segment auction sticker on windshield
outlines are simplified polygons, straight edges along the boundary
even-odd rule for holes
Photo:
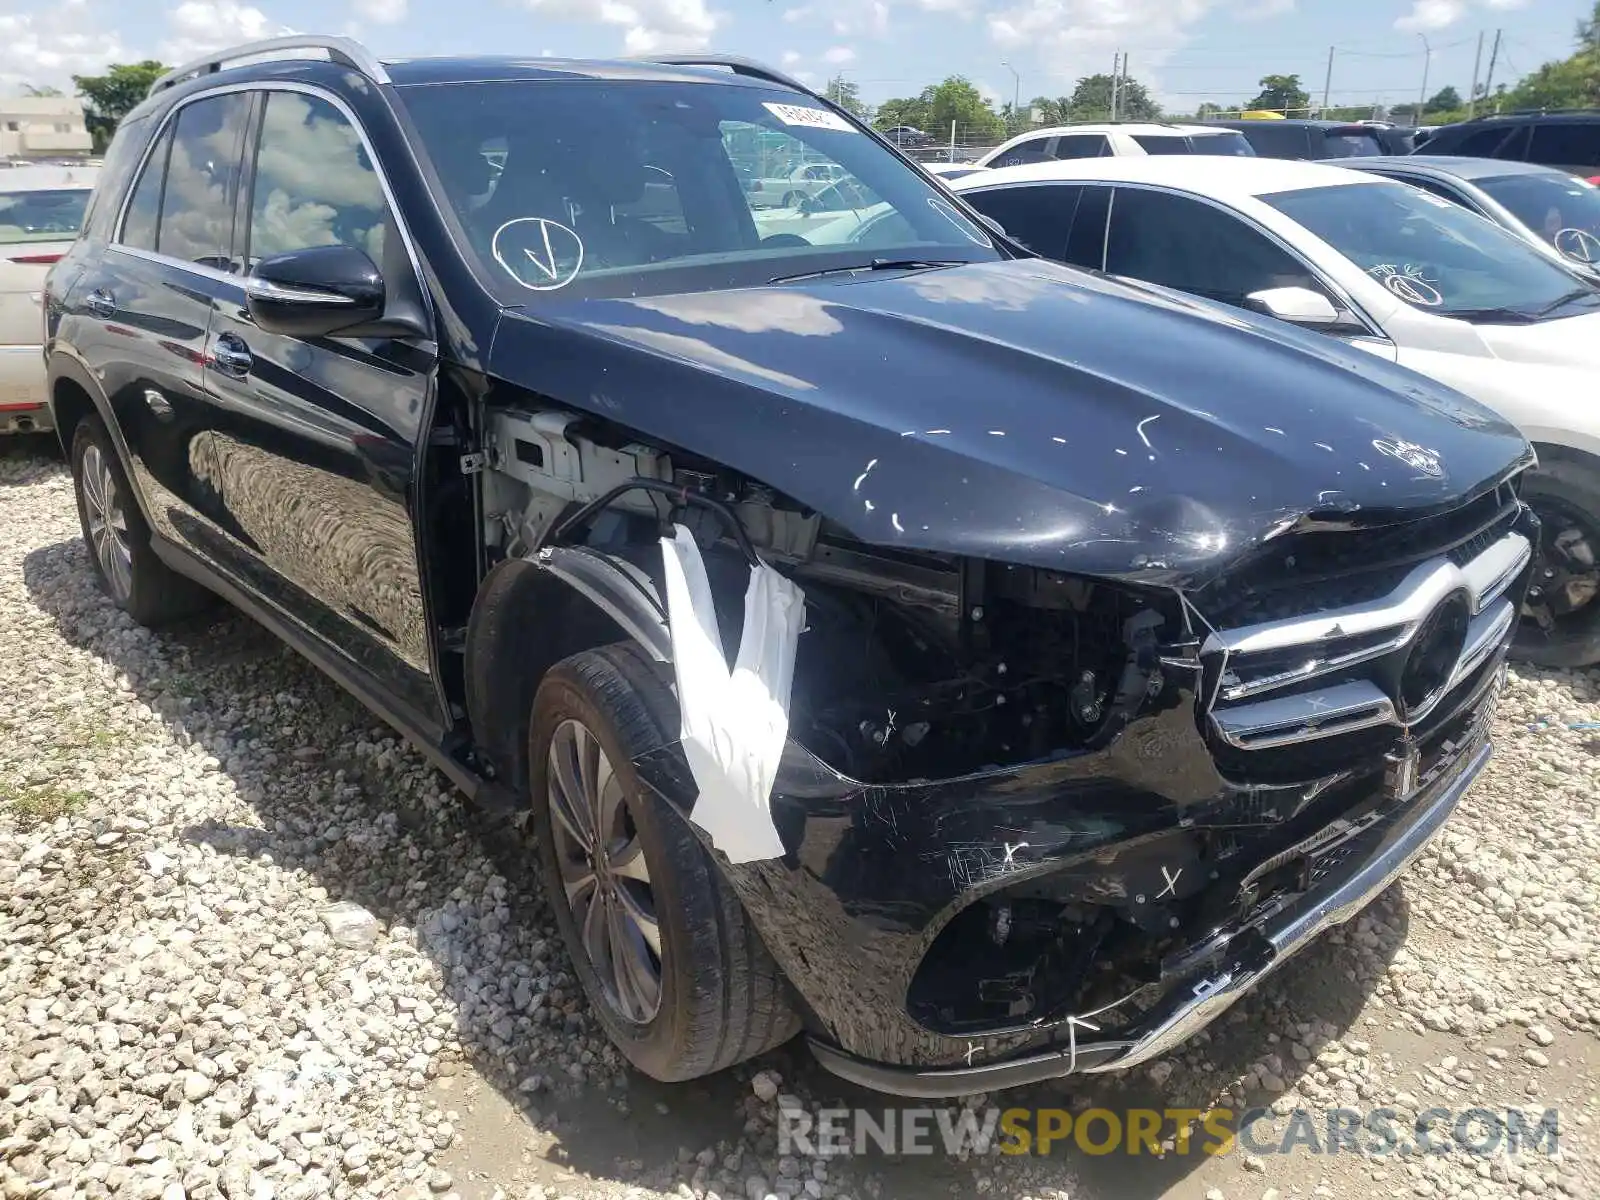
[[[832,112],[805,106],[768,102],[764,102],[764,107],[786,125],[793,126],[854,132],[854,127],[842,117]]]

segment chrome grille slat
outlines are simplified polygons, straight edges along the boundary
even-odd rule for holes
[[[1505,644],[1517,617],[1516,602],[1504,595],[1533,559],[1533,545],[1521,532],[1506,532],[1460,566],[1444,553],[1419,564],[1388,594],[1372,602],[1210,633],[1201,652],[1220,663],[1210,717],[1213,730],[1228,744],[1240,750],[1270,749],[1387,725],[1399,728],[1422,721]],[[1405,656],[1434,611],[1456,593],[1464,594],[1469,614],[1465,640],[1444,686],[1422,703],[1413,700],[1408,713],[1379,681],[1383,669],[1394,670],[1393,660]],[[1305,690],[1306,685],[1334,673],[1345,677],[1318,690]],[[1304,651],[1302,663],[1284,670],[1283,657]],[[1349,678],[1370,664],[1375,678]],[[1374,644],[1348,649],[1353,639],[1377,639]],[[1329,653],[1330,643],[1346,647],[1344,653]]]

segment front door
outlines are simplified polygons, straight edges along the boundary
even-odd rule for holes
[[[430,628],[419,567],[414,467],[436,361],[434,349],[417,341],[387,337],[297,338],[266,333],[249,316],[242,282],[220,298],[210,329],[206,375],[215,413],[209,441],[229,526],[258,559],[256,585],[282,610],[391,695],[436,722],[443,721],[431,664]],[[354,118],[330,97],[298,90],[266,90],[244,174],[238,250],[244,275],[262,258],[312,246],[342,243],[362,250],[382,269],[389,298],[417,296],[419,281]]]

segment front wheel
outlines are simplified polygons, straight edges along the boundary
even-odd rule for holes
[[[799,1028],[780,970],[749,924],[747,915],[687,822],[641,781],[632,765],[637,756],[671,743],[679,721],[669,673],[628,644],[577,653],[552,668],[540,684],[528,728],[533,823],[547,890],[570,957],[597,1016],[613,1041],[636,1068],[659,1081],[685,1081],[731,1066],[788,1040]]]
[[[1600,467],[1563,458],[1547,460],[1526,477],[1521,496],[1541,519],[1540,556],[1513,649],[1513,657],[1541,666],[1565,668],[1584,666],[1600,661]]]

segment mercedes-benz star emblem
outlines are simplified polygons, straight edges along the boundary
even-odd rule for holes
[[[1470,611],[1466,596],[1458,591],[1448,597],[1425,618],[1415,634],[1400,674],[1397,699],[1402,718],[1408,721],[1421,718],[1437,701],[1448,686],[1465,645],[1470,621]]]
[[[1421,474],[1433,478],[1441,478],[1444,473],[1442,461],[1438,453],[1432,449],[1398,438],[1381,438],[1373,440],[1372,445],[1378,452],[1395,459]]]

